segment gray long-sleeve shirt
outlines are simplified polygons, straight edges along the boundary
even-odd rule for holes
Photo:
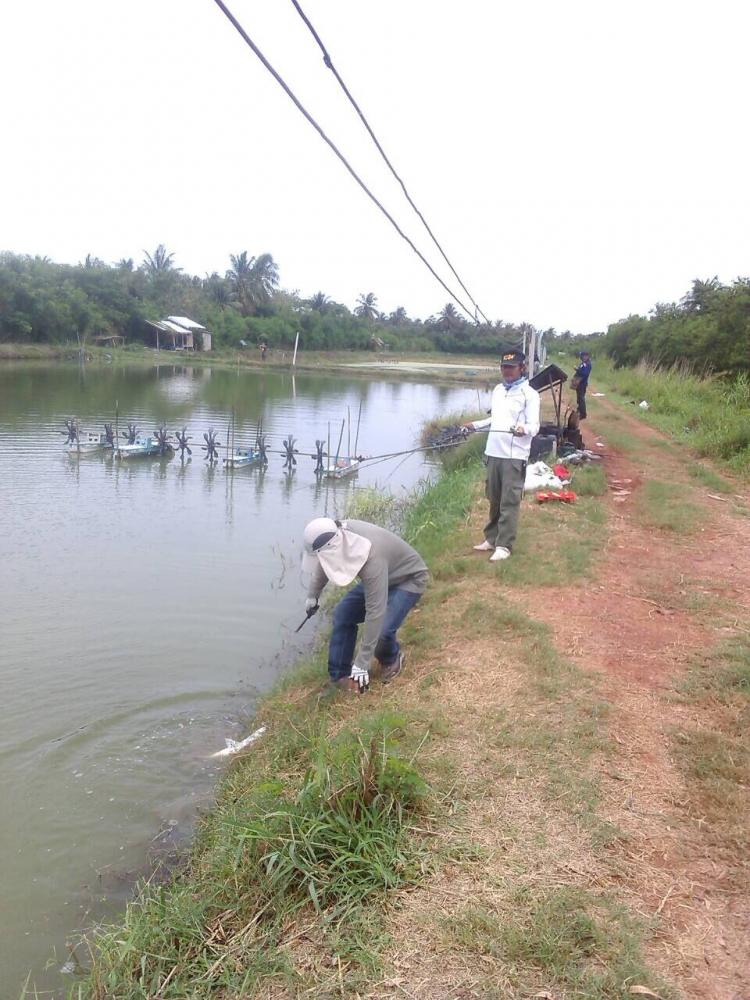
[[[365,601],[365,623],[364,634],[353,665],[368,670],[381,631],[386,611],[389,589],[396,587],[415,593],[421,594],[425,591],[428,580],[427,566],[421,557],[407,542],[388,530],[364,521],[348,519],[345,523],[345,528],[369,540],[372,544],[369,556],[359,572],[358,576],[364,587]],[[319,563],[312,575],[307,597],[318,599],[329,580]]]

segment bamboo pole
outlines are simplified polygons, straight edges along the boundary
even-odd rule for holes
[[[347,452],[349,463],[351,460],[351,429],[350,412],[350,408],[351,407],[347,406]]]
[[[336,470],[338,467],[338,463],[340,452],[340,448],[343,436],[345,422],[342,418],[342,423],[340,433],[336,456],[334,464],[334,475]]]
[[[356,457],[358,445],[358,438],[359,434],[361,417],[362,407],[362,401],[360,400],[358,413],[358,417],[355,438],[355,447],[354,445],[355,457]]]

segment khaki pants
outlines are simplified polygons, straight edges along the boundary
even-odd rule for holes
[[[511,550],[516,537],[519,511],[524,488],[526,461],[518,459],[504,459],[488,456],[486,487],[486,495],[489,501],[489,520],[484,529],[485,539],[494,546]]]

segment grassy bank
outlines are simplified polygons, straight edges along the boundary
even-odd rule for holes
[[[91,937],[92,965],[91,974],[71,991],[75,997],[202,997],[224,990],[226,995],[248,995],[261,982],[278,981],[295,990],[301,980],[287,950],[289,925],[312,916],[319,943],[366,982],[376,964],[383,907],[390,891],[422,881],[439,861],[422,829],[436,810],[435,790],[420,771],[420,755],[444,730],[439,714],[413,709],[393,709],[365,698],[359,703],[320,691],[325,673],[324,648],[298,667],[261,706],[253,725],[267,725],[270,735],[247,756],[231,764],[218,790],[216,806],[201,824],[190,859],[184,870],[167,886],[142,885],[119,926],[97,929]],[[428,557],[442,547],[443,539],[465,515],[478,470],[472,462],[424,492],[406,514],[406,532]]]
[[[616,368],[605,359],[597,359],[593,375],[593,391],[603,391],[628,405],[635,404],[635,410],[640,419],[666,433],[689,448],[697,456],[710,458],[725,464],[727,468],[745,477],[750,475],[750,380],[744,374],[727,381],[717,376],[701,377],[694,374],[685,366],[676,366],[665,370],[656,368],[653,364],[643,363],[634,368]],[[637,404],[646,399],[650,407],[647,411],[639,410]]]
[[[325,651],[321,649],[298,667],[261,706],[253,725],[266,724],[269,733],[251,752],[231,764],[218,790],[216,806],[203,820],[186,868],[166,886],[143,886],[117,926],[100,928],[91,935],[91,971],[70,992],[81,1000],[172,998],[445,996],[471,972],[474,995],[498,999],[533,994],[623,1000],[637,983],[667,999],[676,995],[648,966],[645,946],[654,928],[621,899],[615,879],[605,885],[574,875],[604,860],[623,834],[603,815],[597,765],[614,766],[607,705],[592,680],[558,651],[552,631],[523,608],[529,588],[586,578],[606,532],[600,470],[584,470],[576,484],[582,499],[575,507],[525,506],[517,559],[499,568],[471,557],[469,516],[481,494],[483,471],[476,437],[449,456],[443,477],[395,516],[380,499],[355,513],[386,519],[394,515],[431,566],[433,585],[403,627],[410,663],[405,676],[386,688],[375,680],[368,698],[324,694]],[[425,992],[402,991],[397,970],[406,950],[425,963]]]

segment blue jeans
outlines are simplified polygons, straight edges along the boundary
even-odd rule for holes
[[[365,621],[365,599],[363,583],[357,583],[337,605],[333,614],[333,628],[329,645],[328,668],[330,677],[333,682],[350,675],[358,633],[358,625]],[[396,634],[407,615],[422,595],[393,586],[388,592],[387,607],[380,636],[373,654],[383,666],[390,666],[398,659],[400,648]]]

